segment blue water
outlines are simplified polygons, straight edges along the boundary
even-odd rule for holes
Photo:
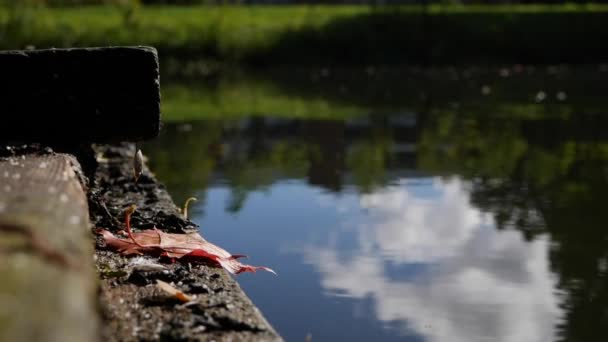
[[[303,340],[309,333],[314,340],[401,341],[448,340],[452,341],[503,340],[494,338],[509,330],[520,342],[549,340],[559,316],[558,301],[553,292],[554,284],[546,260],[548,245],[543,239],[528,244],[517,232],[499,232],[494,229],[492,219],[468,205],[469,197],[462,180],[441,181],[437,178],[416,179],[417,185],[410,186],[406,177],[398,184],[364,196],[348,190],[338,195],[313,188],[300,181],[277,182],[267,190],[251,193],[241,211],[234,215],[224,210],[230,195],[229,189],[221,185],[209,187],[204,208],[205,215],[195,215],[194,220],[201,225],[201,232],[210,240],[235,253],[251,255],[250,263],[270,266],[278,272],[278,277],[265,273],[239,275],[237,280],[287,341]]]
[[[200,199],[190,210],[204,237],[233,253],[250,255],[247,263],[272,267],[279,276],[264,272],[237,275],[236,280],[286,341],[353,341],[602,341],[606,336],[608,297],[608,213],[604,205],[608,188],[608,144],[603,115],[565,115],[576,108],[567,106],[550,115],[536,107],[500,117],[487,116],[485,110],[466,115],[451,111],[436,111],[406,130],[398,121],[376,118],[356,125],[346,120],[263,119],[214,120],[166,125],[159,139],[143,147],[153,169],[178,203],[193,195]]]

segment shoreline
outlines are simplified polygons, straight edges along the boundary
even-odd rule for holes
[[[100,307],[102,315],[102,331],[104,339],[110,341],[165,340],[228,341],[232,340],[253,341],[282,341],[280,337],[243,291],[235,280],[222,269],[207,266],[182,263],[159,263],[156,258],[146,256],[126,257],[104,249],[101,240],[97,238],[95,253],[95,265],[100,281]],[[135,229],[146,229],[155,226],[163,231],[176,233],[196,229],[196,225],[184,218],[163,186],[146,167],[137,184],[133,183],[131,164],[134,147],[131,143],[118,146],[94,146],[98,165],[89,193],[90,216],[94,227],[101,227],[115,231],[122,228],[112,217],[119,217],[125,206],[137,203],[138,209],[133,215],[132,223]],[[195,305],[187,305],[167,298],[155,286],[156,279],[169,283],[184,292],[197,297]],[[157,265],[153,267],[142,267],[141,265]]]
[[[608,50],[603,43],[607,32],[608,5],[553,5],[427,6],[392,6],[380,7],[357,5],[330,6],[141,6],[128,11],[124,8],[97,6],[51,8],[47,7],[10,9],[0,7],[0,49],[9,49],[121,45],[146,45],[155,47],[161,57],[174,56],[182,58],[202,57],[229,65],[254,66],[350,66],[419,64],[424,65],[443,64],[511,63],[534,64],[579,63],[602,63],[608,60]]]

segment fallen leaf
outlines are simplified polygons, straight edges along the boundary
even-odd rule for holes
[[[245,272],[255,272],[258,270],[264,270],[276,274],[272,269],[261,266],[254,266],[243,264],[237,260],[246,256],[242,255],[233,255],[220,247],[207,241],[197,232],[178,234],[166,233],[156,228],[133,233],[130,228],[130,217],[134,210],[134,206],[130,207],[125,216],[127,231],[129,239],[125,239],[117,237],[106,229],[98,229],[96,232],[102,236],[108,248],[115,250],[124,255],[153,255],[164,256],[175,259],[184,259],[190,261],[194,261],[205,262],[225,269],[232,274],[237,274]]]
[[[169,284],[161,280],[157,280],[157,287],[165,292],[170,295],[185,303],[193,300],[192,296],[188,295]]]
[[[224,249],[205,240],[200,234],[196,232],[184,234],[177,234],[165,233],[155,228],[131,234],[133,240],[121,239],[105,229],[98,229],[97,233],[101,235],[108,247],[117,251],[124,255],[142,254],[165,256],[171,258],[179,259],[184,258],[190,261],[200,261],[210,263],[216,266],[220,266],[233,274],[237,274],[245,272],[254,272],[258,270],[264,270],[276,274],[272,269],[261,266],[254,266],[243,264],[236,259],[244,257],[243,255],[232,255]]]

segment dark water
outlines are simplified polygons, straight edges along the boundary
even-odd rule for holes
[[[167,186],[177,202],[194,195],[199,199],[192,211],[204,237],[234,253],[251,255],[250,263],[269,266],[277,271],[278,277],[264,273],[239,275],[238,281],[286,341],[303,341],[309,334],[313,341],[608,341],[608,211],[605,203],[608,191],[608,113],[601,98],[588,99],[595,89],[577,93],[573,90],[547,91],[541,100],[536,90],[527,98],[502,97],[492,102],[469,97],[459,102],[428,102],[423,106],[403,108],[389,112],[383,109],[345,118],[310,119],[273,113],[222,120],[209,118],[203,113],[200,120],[165,124],[161,137],[143,146],[155,173]],[[482,85],[480,98],[491,95]]]

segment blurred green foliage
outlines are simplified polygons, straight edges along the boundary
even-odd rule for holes
[[[415,163],[406,166],[434,174],[459,174],[471,179],[483,174],[506,178],[525,162],[528,176],[538,185],[548,184],[568,170],[577,154],[572,139],[585,138],[587,130],[595,127],[607,111],[602,92],[604,66],[584,68],[553,67],[530,69],[515,65],[510,68],[481,69],[376,70],[371,80],[368,72],[339,70],[302,70],[285,75],[283,71],[260,74],[239,73],[210,78],[207,82],[171,80],[163,84],[162,116],[165,123],[173,122],[153,149],[180,151],[167,153],[158,164],[159,170],[169,166],[168,173],[188,174],[189,169],[200,175],[211,175],[210,169],[221,167],[225,176],[242,190],[273,184],[273,174],[298,178],[311,177],[312,168],[336,172],[331,176],[319,171],[316,183],[331,190],[341,190],[345,172],[353,176],[348,179],[364,193],[388,182],[387,168],[404,167],[395,151],[403,144],[415,145]],[[166,163],[165,158],[178,158],[190,164],[189,154],[205,157],[205,162],[173,167],[179,160]],[[538,145],[547,143],[552,152],[548,153]],[[293,123],[286,126],[274,126],[276,122]],[[538,95],[541,91],[547,97],[539,102]],[[172,184],[172,175],[163,178]],[[234,148],[226,147],[226,138]],[[325,72],[326,76],[320,79],[315,78]],[[198,179],[195,174],[185,178]],[[272,136],[286,130],[284,135]],[[335,91],[343,87],[349,91]],[[198,135],[206,137],[202,143]],[[410,83],[398,83],[407,79]]]
[[[215,81],[216,87],[189,90],[187,85],[171,86],[201,96],[237,101],[238,96],[220,94],[232,88],[248,89],[260,81],[270,90],[253,94],[247,101],[257,105],[253,118],[247,110],[240,115],[233,112],[228,120],[203,112],[187,117],[196,121],[177,121],[164,127],[161,137],[142,146],[150,161],[151,167],[178,201],[193,195],[203,198],[210,187],[220,184],[232,191],[224,209],[237,213],[247,202],[247,198],[252,191],[266,191],[275,182],[296,180],[334,192],[349,191],[370,192],[408,175],[451,177],[457,175],[466,181],[472,204],[493,216],[499,229],[516,229],[527,239],[546,238],[550,240],[550,266],[556,276],[564,317],[557,329],[559,340],[605,340],[607,317],[603,314],[608,303],[608,231],[605,226],[608,218],[604,205],[608,189],[608,109],[601,94],[602,70],[582,72],[566,69],[557,72],[551,68],[540,77],[524,70],[517,76],[491,78],[481,71],[459,70],[458,75],[471,75],[464,82],[432,85],[433,75],[415,79],[425,96],[408,99],[407,92],[390,100],[387,107],[375,107],[379,100],[372,97],[361,99],[356,85],[347,84],[351,95],[323,92],[338,80],[325,80],[316,88],[300,84],[299,102],[303,103],[303,110],[296,115],[289,114],[293,107],[289,104],[281,111],[274,97],[290,98],[296,96],[298,86],[282,77],[264,81],[249,77],[240,87],[237,79]],[[360,112],[345,117],[346,110],[333,116],[318,117],[314,105],[306,106],[306,100],[319,101],[320,97],[329,103],[329,108],[360,108]],[[567,100],[556,100],[555,95],[560,88],[568,93]],[[438,79],[450,79],[453,71],[436,72]],[[543,101],[537,103],[539,88],[548,94]],[[485,96],[480,90],[485,83],[492,91]],[[276,108],[269,115],[262,115],[264,108]],[[410,113],[415,113],[415,121],[409,122]],[[380,94],[394,86],[373,92]],[[579,79],[572,75],[587,75]]]
[[[608,194],[608,136],[603,131],[608,121],[607,115],[588,115],[584,110],[571,112],[568,116],[535,115],[535,120],[507,114],[497,121],[495,116],[471,112],[438,112],[429,120],[419,143],[420,168],[445,175],[458,174],[471,181],[471,201],[477,207],[492,214],[499,229],[519,229],[528,240],[547,235],[551,242],[550,256],[551,268],[557,276],[557,290],[560,294],[565,315],[557,328],[559,341],[582,341],[608,338],[605,328],[608,318],[604,313],[608,300],[608,271],[608,230],[605,223],[608,219],[603,205]]]
[[[605,23],[608,16],[608,5],[552,5],[440,6],[369,6],[355,5],[333,6],[328,5],[258,6],[147,6],[128,0],[115,0],[111,6],[59,7],[17,5],[20,11],[15,11],[13,6],[4,6],[0,11],[0,26],[4,28],[0,48],[11,49],[33,46],[38,48],[111,45],[152,45],[164,55],[199,56],[224,62],[252,65],[302,64],[309,65],[331,65],[402,64],[406,62],[441,63],[504,61],[533,62],[591,62],[601,60],[608,54],[605,42],[608,37],[608,29]]]
[[[577,110],[600,112],[604,107],[604,79],[608,72],[608,66],[599,65],[582,68],[572,68],[565,66],[531,67],[513,65],[495,68],[481,68],[477,67],[421,69],[417,68],[313,69],[266,69],[259,71],[246,71],[235,69],[220,72],[220,76],[216,75],[204,76],[199,74],[174,76],[170,74],[161,76],[163,121],[187,121],[213,119],[236,119],[252,116],[263,116],[267,117],[336,120],[357,118],[370,114],[412,113],[427,112],[431,103],[435,110],[445,110],[459,107],[464,103],[473,103],[477,106],[492,109],[487,115],[506,116],[516,115],[522,118],[533,119],[545,116],[549,112],[554,116],[565,117]],[[540,92],[546,96],[540,107],[535,99]],[[560,94],[565,97],[562,101],[557,98]]]
[[[327,101],[321,97],[317,98],[305,98],[295,95],[286,94],[280,90],[276,84],[262,80],[244,80],[240,81],[221,81],[217,84],[195,83],[168,83],[162,87],[163,98],[162,109],[165,121],[173,121],[196,120],[214,118],[218,119],[241,118],[245,115],[260,116],[272,115],[279,117],[293,117],[328,119],[347,118],[364,112],[366,108]]]

